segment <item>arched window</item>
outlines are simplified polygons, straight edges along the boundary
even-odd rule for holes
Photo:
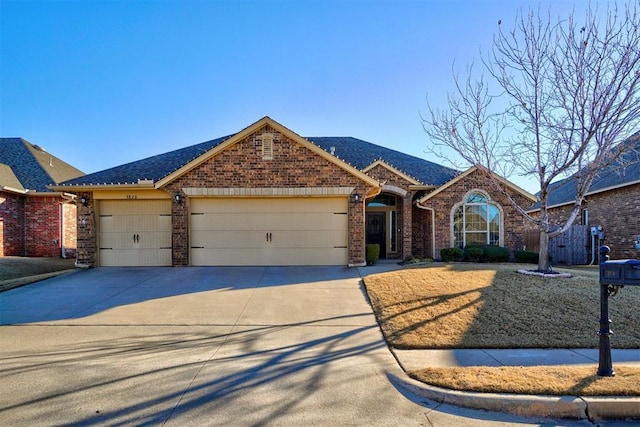
[[[464,201],[453,207],[452,214],[453,246],[461,248],[471,245],[494,245],[499,246],[501,243],[501,227],[502,221],[501,210],[499,206],[492,202],[488,196],[479,190],[474,190],[466,195]]]

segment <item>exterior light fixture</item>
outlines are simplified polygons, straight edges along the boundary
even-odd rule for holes
[[[360,197],[359,193],[355,192],[352,196],[352,202],[354,203],[358,203],[360,201]]]
[[[82,195],[84,196],[81,196],[80,200],[81,204],[85,207],[87,207],[88,203],[88,201],[86,197],[86,196]]]
[[[174,198],[177,204],[181,204],[182,200],[182,195],[181,197],[180,193],[176,193],[174,196]]]

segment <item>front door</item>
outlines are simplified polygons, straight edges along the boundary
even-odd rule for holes
[[[385,224],[386,212],[366,212],[366,244],[379,244],[380,248],[380,258],[386,258],[386,243]]]

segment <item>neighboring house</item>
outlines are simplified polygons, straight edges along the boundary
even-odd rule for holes
[[[582,204],[582,211],[575,224],[584,226],[586,236],[580,236],[583,245],[586,246],[584,263],[589,263],[593,258],[597,264],[598,258],[597,249],[600,244],[605,244],[611,247],[611,259],[640,258],[640,134],[636,134],[622,143],[632,145],[631,149],[610,166],[603,168],[594,180]],[[550,219],[559,223],[567,218],[575,203],[576,186],[575,175],[551,185],[549,193],[549,211]],[[602,232],[601,236],[596,236],[595,254],[590,253],[592,244],[590,233],[594,226],[597,233]],[[538,209],[533,208],[531,212],[535,213]],[[603,237],[602,241],[597,237]]]
[[[21,138],[0,138],[0,256],[63,257],[75,257],[76,243],[76,215],[75,196],[71,193],[50,191],[47,186],[81,176],[82,172],[36,146]]]
[[[266,116],[236,134],[123,165],[68,181],[54,187],[57,191],[72,192],[78,195],[78,263],[91,266],[152,265],[182,266],[195,265],[365,265],[365,243],[380,243],[382,258],[403,259],[412,256],[439,258],[440,248],[460,245],[462,241],[518,247],[524,219],[512,210],[474,167],[463,174],[443,166],[354,138],[340,137],[302,137]],[[532,201],[534,197],[504,181],[514,196]]]

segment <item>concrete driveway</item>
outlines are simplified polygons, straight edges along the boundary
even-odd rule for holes
[[[0,375],[3,381],[0,396],[0,419],[3,425],[369,425],[507,425],[504,418],[468,415],[432,412],[433,402],[417,402],[394,387],[394,380],[405,377],[385,344],[362,288],[358,270],[332,267],[306,268],[210,268],[98,268],[66,275],[0,294]]]
[[[402,375],[384,343],[362,291],[358,270],[338,268],[99,268],[57,278],[0,294],[0,323],[7,326],[0,328],[2,347],[0,351],[3,391],[0,395],[0,417],[5,425],[113,424],[222,425],[303,424],[324,425],[334,422],[332,414],[340,414],[340,424],[420,425],[427,409],[405,399],[397,406],[397,395],[386,375],[391,372]],[[393,406],[384,400],[394,395]]]

